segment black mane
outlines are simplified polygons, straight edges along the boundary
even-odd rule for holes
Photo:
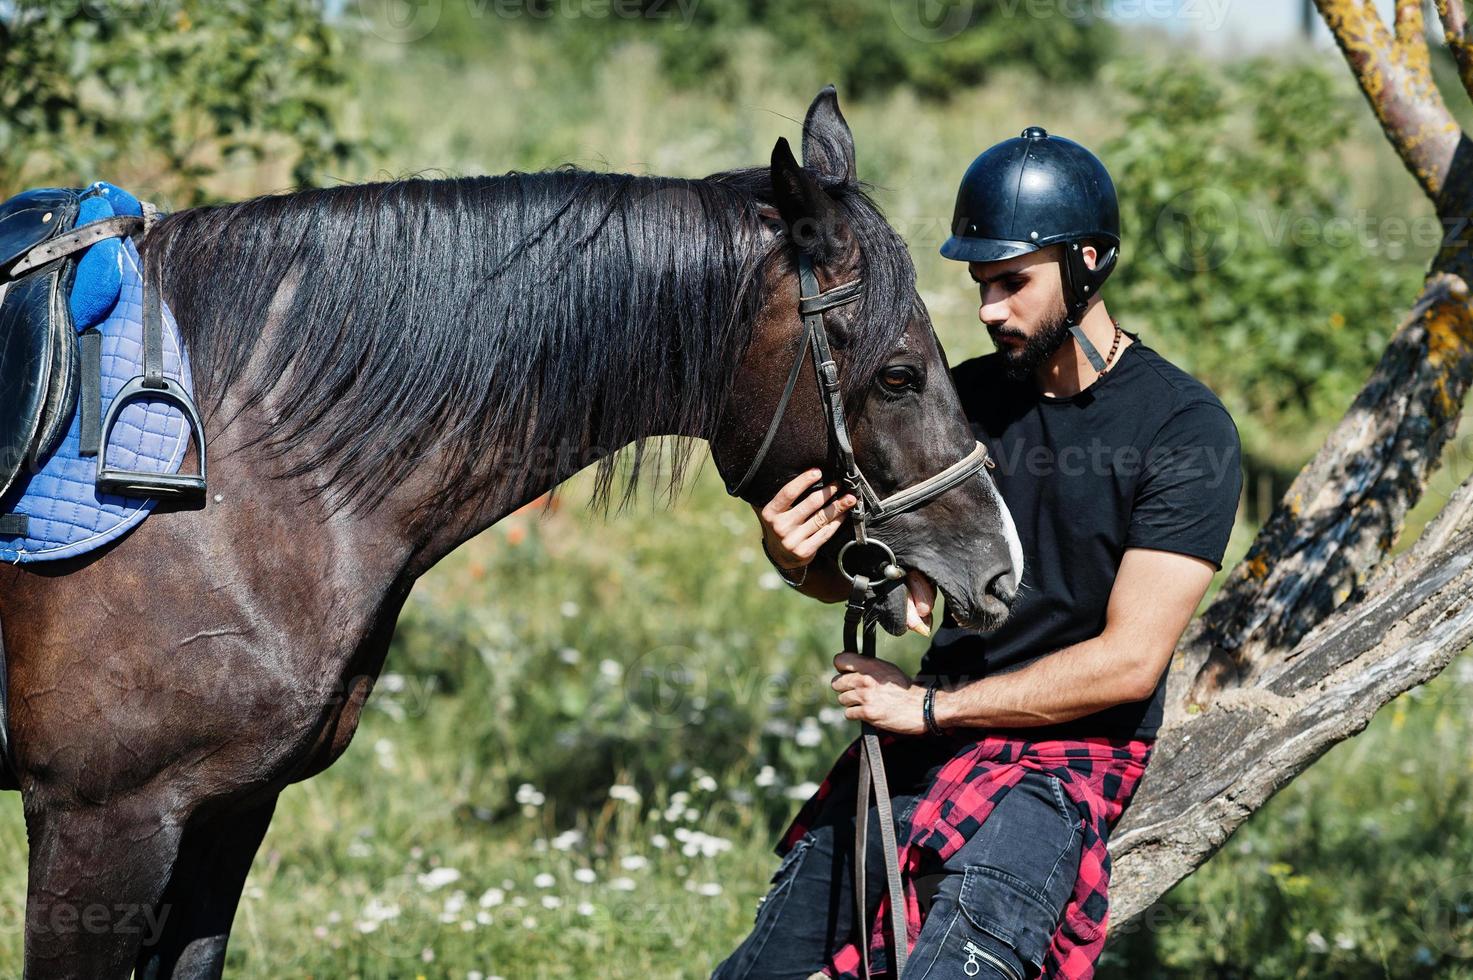
[[[317,473],[316,488],[349,505],[374,505],[443,439],[451,472],[447,499],[464,500],[475,477],[502,466],[509,492],[518,473],[504,469],[537,447],[561,447],[583,464],[604,453],[595,481],[594,506],[607,506],[621,447],[634,442],[621,505],[631,498],[647,448],[639,437],[656,419],[669,433],[712,433],[727,399],[729,377],[747,344],[766,269],[787,249],[755,234],[758,207],[771,201],[768,171],[760,167],[691,180],[561,170],[446,180],[413,179],[312,190],[178,212],[164,219],[145,244],[145,256],[163,255],[168,299],[191,353],[200,403],[213,412],[231,388],[231,405],[254,406],[274,392],[270,454],[310,445],[310,459],[287,474]],[[860,242],[867,286],[844,374],[857,387],[893,348],[913,310],[914,273],[907,251],[862,189],[831,187]],[[668,491],[672,498],[682,481],[692,443],[672,440]]]

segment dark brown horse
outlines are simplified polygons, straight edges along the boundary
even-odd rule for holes
[[[192,352],[197,393],[209,425],[211,496],[200,509],[161,509],[127,539],[82,561],[0,569],[0,612],[9,662],[15,762],[30,839],[25,972],[32,977],[218,977],[243,881],[284,787],[322,772],[346,750],[385,657],[397,617],[416,579],[462,543],[597,459],[596,502],[609,501],[615,451],[628,446],[635,474],[651,436],[704,438],[728,478],[747,468],[777,403],[798,341],[796,249],[812,254],[823,287],[863,276],[863,300],[825,315],[840,364],[859,461],[880,494],[913,484],[958,460],[974,443],[918,295],[906,249],[856,182],[852,138],[830,89],[808,111],[801,168],[781,140],[770,166],[683,180],[571,171],[340,187],[173,213],[141,243],[145,263],[161,263],[166,295]],[[984,627],[1006,611],[987,586],[1012,567],[1005,513],[985,474],[896,519],[889,535],[901,563],[931,575],[961,619]],[[744,496],[761,502],[798,470],[830,459],[825,417],[814,384],[799,386],[771,452]],[[882,371],[903,363],[915,380],[902,392],[880,384]],[[897,634],[903,618],[896,592],[880,614]],[[672,490],[681,478],[691,439],[669,464]]]

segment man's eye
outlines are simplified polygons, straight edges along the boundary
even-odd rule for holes
[[[901,390],[913,386],[917,377],[916,372],[911,368],[907,367],[891,366],[881,371],[880,378],[883,384],[891,390]]]

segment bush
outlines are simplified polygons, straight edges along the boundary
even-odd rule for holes
[[[227,168],[276,160],[290,161],[290,175],[297,184],[312,184],[329,167],[352,158],[355,147],[338,132],[338,93],[345,80],[342,43],[319,2],[306,0],[17,0],[0,5],[0,191],[13,192],[40,182],[72,184],[96,178],[124,179],[146,173],[149,195],[158,192],[182,205],[208,199],[208,179]]]
[[[1122,205],[1123,262],[1114,293],[1123,293],[1122,308],[1143,319],[1162,348],[1221,395],[1240,426],[1246,454],[1269,467],[1297,467],[1330,422],[1342,415],[1381,353],[1393,327],[1415,297],[1430,248],[1415,241],[1431,215],[1395,215],[1395,204],[1373,216],[1353,203],[1345,161],[1355,149],[1356,120],[1365,110],[1337,73],[1314,64],[1257,59],[1226,65],[1180,61],[1164,68],[1123,63],[1118,80],[1133,101],[1120,136],[1100,148],[1116,182]]]

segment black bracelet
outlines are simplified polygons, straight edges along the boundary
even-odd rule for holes
[[[936,720],[934,710],[935,696],[940,679],[933,679],[928,686],[923,701],[923,716],[926,728],[934,736],[940,737],[945,735],[944,730],[940,728]]]
[[[808,565],[802,566],[802,575],[795,581],[788,577],[789,570],[777,564],[767,547],[765,535],[762,535],[761,545],[764,556],[778,573],[784,583],[796,589],[802,586],[806,580]]]

